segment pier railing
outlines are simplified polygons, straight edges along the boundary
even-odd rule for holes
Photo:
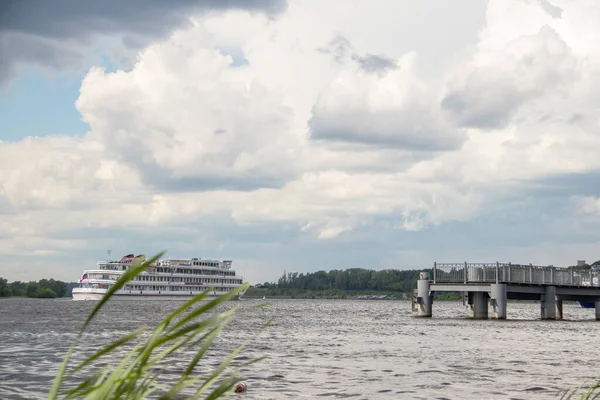
[[[439,263],[435,262],[433,270],[433,283],[506,283],[563,286],[589,286],[600,287],[600,270],[579,270],[571,268],[548,266],[540,266],[506,263]]]

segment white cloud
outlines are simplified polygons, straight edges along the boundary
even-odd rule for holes
[[[443,120],[437,101],[437,93],[421,80],[416,72],[415,53],[410,53],[397,60],[389,60],[389,64],[385,64],[385,70],[378,73],[364,70],[364,66],[358,64],[344,69],[335,77],[327,88],[320,93],[312,112],[310,123],[313,139],[354,142],[382,147],[394,147],[407,150],[428,151],[457,149],[466,138]]]
[[[439,30],[427,32],[413,19],[429,6],[407,2],[392,2],[378,8],[367,2],[339,15],[339,6],[307,1],[294,2],[277,20],[239,11],[197,16],[191,26],[176,32],[169,39],[141,50],[131,71],[110,73],[93,66],[83,81],[76,106],[92,129],[81,137],[50,136],[0,144],[0,202],[2,215],[0,249],[6,254],[66,252],[110,242],[106,231],[99,241],[76,236],[78,231],[114,230],[110,235],[161,229],[166,242],[186,251],[197,246],[193,238],[208,219],[232,226],[278,224],[310,240],[331,241],[386,218],[398,230],[415,232],[454,221],[465,222],[502,208],[505,201],[527,195],[529,183],[555,176],[588,173],[600,169],[600,159],[594,151],[600,144],[598,110],[598,50],[592,45],[600,30],[590,22],[598,9],[590,2],[591,14],[580,11],[581,3],[550,1],[562,10],[560,18],[549,14],[545,2],[490,0],[486,14],[487,25],[477,37],[476,15],[457,28],[459,6],[445,12],[453,17],[445,20],[439,7],[430,15]],[[169,242],[169,232],[190,236],[186,243]],[[211,244],[226,251],[232,246],[214,238]],[[260,253],[244,259],[256,266]],[[410,29],[421,36],[409,40]],[[442,36],[448,41],[447,49],[439,43]]]
[[[577,211],[582,214],[586,214],[596,216],[600,216],[600,197],[590,196],[575,196],[571,199],[574,207],[576,207]]]
[[[105,158],[105,155],[98,143],[77,138],[61,136],[49,136],[42,138],[29,137],[15,143],[8,142],[0,143],[1,176],[0,197],[10,209],[19,212],[43,209],[61,209],[98,206],[102,201],[110,201],[111,197],[118,194],[120,202],[130,197],[126,189],[136,185],[137,171]]]
[[[92,128],[88,137],[103,144],[107,153],[122,162],[139,167],[144,183],[161,187],[169,185],[191,186],[190,189],[209,189],[222,186],[235,188],[277,185],[296,174],[294,162],[300,139],[289,130],[289,121],[293,111],[282,105],[278,95],[268,90],[244,68],[230,68],[231,58],[215,50],[205,31],[198,26],[188,31],[178,32],[167,42],[149,47],[140,54],[138,61],[131,72],[106,73],[98,68],[92,69],[82,83],[81,95],[76,104],[84,119]]]
[[[551,27],[543,26],[538,33],[531,35],[524,35],[508,42],[503,48],[490,50],[480,50],[465,69],[459,71],[457,76],[449,83],[450,89],[442,104],[458,118],[461,125],[482,128],[503,128],[511,122],[511,118],[521,105],[550,94],[560,92],[567,93],[576,78],[576,59],[571,55],[567,45]]]

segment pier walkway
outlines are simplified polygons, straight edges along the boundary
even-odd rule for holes
[[[563,301],[578,301],[590,303],[595,306],[595,318],[600,321],[600,271],[594,270],[583,271],[574,269],[550,266],[540,266],[506,263],[439,263],[435,262],[431,273],[421,272],[413,297],[413,315],[419,317],[432,317],[433,294],[437,292],[462,292],[464,296],[463,301],[467,309],[468,317],[476,319],[488,319],[488,309],[492,310],[491,318],[506,319],[507,299],[540,300],[541,319],[562,319]]]

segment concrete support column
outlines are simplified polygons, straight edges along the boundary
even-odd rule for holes
[[[468,305],[468,317],[474,319],[488,319],[488,308],[487,293],[483,292],[472,292],[472,303]]]
[[[417,286],[416,295],[413,300],[413,316],[420,317],[432,317],[432,305],[433,301],[432,296],[430,290],[430,284],[429,277],[427,273],[421,273],[420,278],[417,282]]]
[[[600,300],[596,300],[595,303],[595,319],[598,321],[600,321]]]
[[[506,284],[491,284],[490,303],[492,307],[492,319],[506,319],[507,311],[507,303]]]
[[[544,293],[541,297],[541,302],[540,306],[541,318],[543,320],[557,319],[556,306],[556,286],[544,286]]]

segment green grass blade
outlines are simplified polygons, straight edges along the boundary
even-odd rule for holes
[[[54,400],[56,399],[62,382],[64,378],[65,371],[74,349],[77,343],[77,338],[67,352],[55,379],[48,395],[48,400]],[[78,337],[81,335],[79,333]]]
[[[66,398],[67,399],[73,398],[75,394],[84,392],[84,389],[88,389],[94,386],[95,380],[96,382],[100,378],[102,374],[98,372],[87,378],[85,380],[75,387],[65,392]]]
[[[143,363],[145,363],[154,349],[166,342],[171,341],[185,334],[193,331],[199,327],[197,326],[189,326],[173,335],[169,335],[160,337],[161,334],[171,320],[181,312],[181,307],[180,307],[169,315],[157,328],[154,332],[146,347],[143,351],[144,354]],[[203,293],[186,302],[189,307],[203,299],[207,295]],[[170,328],[169,333],[173,333],[173,328]],[[186,318],[184,320],[188,321],[192,318]],[[181,326],[181,324],[177,324],[175,328]]]
[[[75,387],[62,393],[68,399],[104,400],[117,399],[139,400],[148,398],[160,391],[166,393],[159,395],[160,399],[173,399],[188,388],[195,387],[194,399],[206,394],[206,399],[215,399],[230,396],[241,367],[246,367],[262,360],[263,358],[254,359],[241,364],[236,363],[235,371],[225,373],[231,363],[247,345],[249,340],[240,346],[206,376],[192,376],[209,349],[240,307],[235,306],[225,311],[214,313],[215,308],[247,289],[250,284],[246,283],[205,303],[199,303],[210,295],[209,291],[205,291],[188,300],[165,318],[146,337],[147,328],[141,327],[105,346],[78,364],[68,376],[72,377],[86,367],[93,366],[100,358],[125,348],[136,339],[144,337],[143,342],[134,346],[132,350],[128,351],[116,365],[107,365],[84,380]],[[66,370],[77,343],[86,327],[91,323],[99,311],[114,294],[161,257],[164,251],[144,263],[132,265],[109,289],[98,304],[94,307],[82,326],[73,345],[68,350],[49,395],[49,400],[56,400],[65,376]],[[158,382],[164,367],[173,354],[182,348],[195,349],[199,347],[174,385],[165,385]],[[266,306],[261,304],[248,309]],[[272,320],[261,328],[266,329]]]
[[[196,391],[197,398],[215,383],[216,381],[233,359],[246,347],[246,342],[240,346],[222,362],[200,388]]]
[[[162,339],[161,344],[181,338],[181,340],[171,347],[164,350],[164,354],[166,356],[184,345],[190,342],[198,335],[209,327],[213,326],[213,328],[207,333],[203,335],[198,339],[193,342],[197,344],[201,341],[208,337],[211,333],[221,322],[220,322],[223,318],[222,316],[212,317],[210,321],[203,321],[182,329],[171,335]],[[159,353],[157,357],[161,357],[163,353]]]
[[[235,375],[226,379],[205,398],[205,400],[214,400],[222,397],[222,395],[228,392],[231,392],[232,388],[234,387],[237,380],[237,376]]]
[[[167,324],[178,315],[185,311],[193,305],[199,301],[207,297],[209,293],[208,289],[195,296],[189,300],[179,307],[174,311],[164,320]]]
[[[76,398],[80,398],[85,396],[93,392],[104,380],[110,371],[105,367],[88,379],[85,385],[79,385],[79,387],[66,392],[67,396],[67,399]]]
[[[147,343],[143,348],[140,355],[140,369],[146,364],[154,365],[162,359],[161,354],[164,358],[168,354],[170,349],[174,350],[181,347],[191,340],[193,339],[193,334],[201,331],[203,326],[209,325],[205,322],[186,327],[175,333],[169,336],[157,335],[153,335],[153,337],[149,339]],[[159,356],[155,357],[154,361],[149,361],[150,358],[155,350],[157,350],[163,345],[170,342],[176,341],[178,339],[182,340],[170,348],[168,348],[159,353]]]
[[[99,386],[97,391],[94,394],[94,398],[100,400],[116,398],[115,399],[120,398],[120,388],[127,388],[136,382],[130,379],[132,371],[136,364],[137,363],[131,361],[137,353],[139,353],[140,348],[138,347],[127,354],[123,359],[106,378],[104,382]]]
[[[233,314],[235,310],[233,309],[211,317],[210,317],[203,321],[187,325],[188,326],[183,327],[177,331],[170,333],[166,335],[161,339],[161,343],[175,339],[185,334],[216,324],[225,319],[229,320]]]
[[[214,340],[222,330],[224,326],[228,323],[229,319],[226,319],[213,328],[206,336],[206,339],[203,344],[179,379],[177,383],[173,387],[170,394],[173,395],[179,392],[186,381],[200,360],[208,349],[212,344]]]
[[[137,276],[137,275],[145,270],[152,264],[161,258],[165,254],[164,250],[148,260],[138,265],[133,265],[109,288],[107,292],[92,311],[86,320],[83,325],[82,330],[89,324],[96,314],[111,297],[116,291],[121,289],[125,284]]]
[[[202,314],[231,299],[232,298],[249,285],[249,283],[246,283],[223,295],[219,296],[195,310],[191,311],[187,316],[183,318],[168,330],[170,331],[174,330],[188,322],[197,316]]]
[[[216,337],[221,333],[223,328],[229,321],[229,319],[225,320],[214,328],[202,346],[193,358],[188,366],[184,372],[182,376],[184,379],[191,374],[198,363],[212,344]]]
[[[132,400],[139,400],[148,398],[151,394],[155,392],[161,388],[160,386],[155,384],[156,380],[160,376],[160,372],[150,376],[143,380],[134,396]]]
[[[48,396],[48,400],[54,400],[56,399],[65,374],[66,368],[71,357],[74,349],[78,341],[86,327],[91,321],[96,314],[114,293],[121,288],[138,274],[145,269],[151,264],[159,259],[165,254],[165,251],[159,253],[147,261],[136,267],[132,267],[118,280],[111,287],[92,311],[81,328],[75,340],[69,349],[66,355],[50,390]]]
[[[208,336],[210,332],[209,332],[194,340],[193,334],[189,337],[183,337],[180,341],[169,347],[165,349],[149,362],[153,363],[161,360],[165,358],[169,355],[176,351],[187,344],[192,348],[196,346]]]
[[[238,354],[246,347],[249,342],[249,339],[241,345],[232,353],[217,367],[213,373],[198,390],[196,393],[197,398],[211,386],[215,382],[225,369]],[[272,324],[273,319],[270,319],[267,323],[263,325],[262,331]]]
[[[144,366],[154,365],[159,362],[172,352],[186,344],[207,327],[212,325],[220,321],[225,318],[229,319],[233,314],[233,310],[228,311],[200,322],[186,326],[171,334],[160,337],[156,336],[152,337],[142,351],[139,370]],[[172,342],[178,339],[182,339],[178,343],[162,351],[152,360],[148,361],[152,353],[160,346],[166,343]]]
[[[197,324],[201,327],[197,330],[204,330],[204,325],[213,326],[213,327],[209,332],[202,336],[201,340],[194,341],[196,344],[202,341],[204,342],[203,344],[177,382],[169,393],[169,395],[173,395],[177,393],[182,389],[181,386],[185,384],[186,380],[189,376],[201,358],[224,327],[230,320],[233,315],[234,310],[230,310],[209,319],[219,322],[214,327],[212,321],[208,321],[206,320]]]
[[[77,372],[87,365],[104,355],[109,353],[134,339],[141,333],[147,330],[147,327],[141,327],[122,337],[98,351],[87,359],[74,368],[70,375],[71,375]]]

